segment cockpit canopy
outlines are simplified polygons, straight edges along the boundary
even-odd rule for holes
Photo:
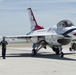
[[[72,22],[68,20],[64,20],[60,21],[57,25],[58,28],[61,28],[74,26]]]

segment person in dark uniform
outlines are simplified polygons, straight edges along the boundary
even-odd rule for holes
[[[3,37],[3,39],[0,43],[1,46],[2,44],[2,58],[5,59],[6,55],[6,46],[8,43],[5,39],[5,37]]]

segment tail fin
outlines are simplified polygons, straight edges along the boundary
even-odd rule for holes
[[[38,25],[35,18],[31,8],[28,8],[29,15],[30,17],[31,25],[31,29],[32,31],[42,29],[44,29],[42,26]]]

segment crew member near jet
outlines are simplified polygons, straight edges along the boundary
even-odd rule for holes
[[[5,39],[5,37],[3,37],[3,39],[0,43],[1,46],[2,44],[2,58],[5,59],[6,55],[6,46],[8,43]]]

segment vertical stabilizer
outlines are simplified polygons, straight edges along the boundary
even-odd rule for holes
[[[28,8],[29,15],[31,24],[31,29],[32,31],[42,29],[44,29],[42,26],[38,25],[35,18],[31,8]]]

